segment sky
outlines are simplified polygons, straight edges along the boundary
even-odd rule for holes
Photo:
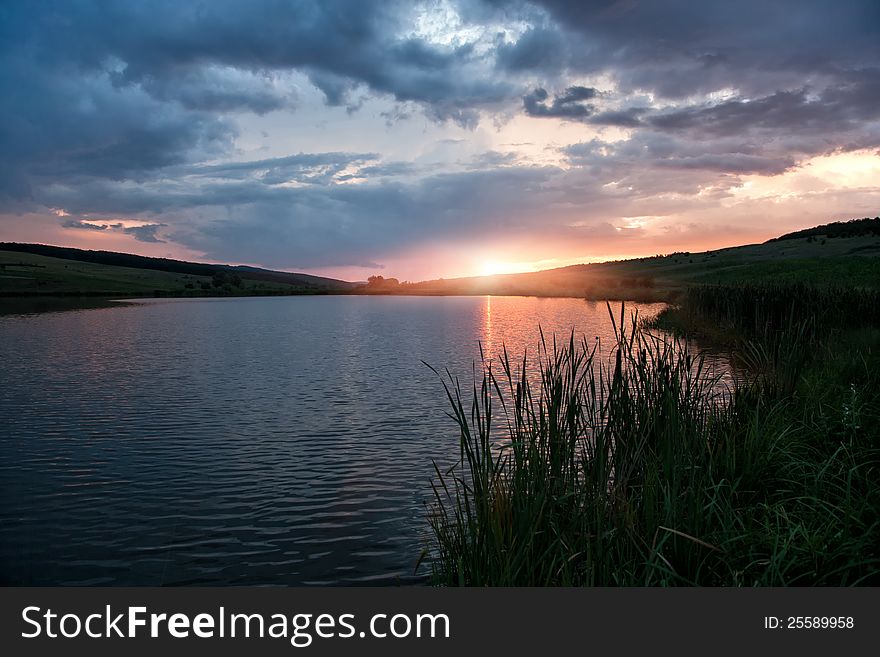
[[[35,242],[203,261],[238,263],[362,280],[375,274],[409,280],[544,269],[572,264],[759,242],[794,229],[880,213],[880,7],[876,0],[722,1],[557,0],[319,1],[242,0],[117,2],[4,0],[0,7],[0,241]]]

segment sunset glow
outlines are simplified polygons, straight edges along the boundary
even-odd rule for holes
[[[533,265],[526,263],[508,263],[496,261],[487,261],[480,264],[479,275],[484,276],[490,276],[500,274],[505,274],[529,271],[534,271]]]
[[[114,20],[118,38],[109,39],[96,15],[65,6],[66,21],[54,22],[25,2],[9,11],[10,35],[0,61],[7,83],[19,91],[2,99],[3,150],[0,154],[0,233],[6,239],[220,262],[242,263],[358,280],[377,274],[407,280],[497,274],[754,242],[818,223],[877,214],[880,201],[877,41],[864,30],[876,18],[869,2],[830,15],[821,3],[802,10],[796,25],[782,10],[764,2],[716,24],[712,6],[616,4],[613,10],[538,0],[506,6],[474,0],[420,3],[363,3],[350,25],[319,3],[308,21],[296,3],[277,11],[269,34],[243,31],[238,40],[215,40],[220,28],[248,14],[247,3],[206,10],[197,26],[171,3],[148,15],[122,7]],[[347,29],[371,35],[351,52]],[[829,66],[814,70],[801,63],[822,60]],[[299,43],[322,43],[322,49],[301,49]],[[756,21],[779,29],[752,30]],[[76,43],[91,42],[87,55]]]

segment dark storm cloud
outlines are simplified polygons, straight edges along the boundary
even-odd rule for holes
[[[559,72],[561,60],[565,55],[565,49],[559,32],[554,28],[539,27],[530,29],[514,43],[503,43],[498,48],[496,63],[499,68],[514,72],[539,72],[545,74],[553,75]]]
[[[167,224],[146,224],[146,225],[126,227],[122,229],[124,233],[131,235],[138,241],[150,243],[161,243],[165,241],[158,238],[156,233],[159,228],[167,226]]]
[[[158,100],[179,102],[184,108],[195,110],[227,112],[248,111],[260,115],[277,110],[295,107],[295,93],[276,89],[271,75],[267,73],[259,75],[230,68],[204,67],[167,72],[164,76],[145,75],[140,81],[141,86],[152,96]],[[123,73],[112,77],[124,86],[128,82]]]
[[[851,72],[852,82],[827,88],[814,95],[806,89],[777,92],[771,95],[755,99],[734,99],[710,105],[685,107],[655,114],[648,119],[648,123],[657,129],[713,136],[741,135],[744,131],[828,133],[847,131],[880,117],[880,68]]]
[[[194,159],[223,153],[231,146],[236,128],[222,116],[202,111],[192,111],[156,100],[138,88],[116,89],[106,76],[89,73],[77,75],[65,68],[57,70],[44,67],[25,53],[4,47],[0,54],[0,89],[4,90],[0,103],[0,187],[15,199],[31,198],[34,188],[53,181],[95,176],[113,179],[140,179],[148,172]],[[7,172],[14,172],[11,184]]]
[[[606,72],[626,91],[635,87],[670,99],[735,86],[741,97],[713,108],[674,107],[650,120],[656,130],[730,130],[758,115],[761,105],[744,106],[745,98],[759,98],[768,112],[758,119],[781,129],[793,124],[820,103],[798,96],[806,73],[823,104],[838,89],[842,108],[863,107],[861,117],[830,110],[812,117],[811,129],[826,128],[837,118],[853,121],[876,118],[876,70],[869,66],[880,58],[880,5],[871,1],[846,3],[845,8],[820,0],[797,3],[797,9],[763,1],[634,3],[613,1],[575,2],[537,0],[533,3],[461,0],[457,7],[468,20],[485,22],[504,17],[533,23],[516,41],[499,41],[492,52],[479,54],[472,45],[440,46],[415,37],[400,38],[410,26],[413,11],[411,3],[383,2],[288,3],[223,0],[200,5],[160,0],[147,3],[4,3],[0,87],[18,91],[7,95],[0,108],[0,128],[6,148],[0,158],[0,193],[22,199],[32,193],[31,175],[50,177],[65,174],[136,177],[149,171],[224,151],[235,136],[235,126],[222,113],[245,111],[259,114],[295,106],[296,94],[278,78],[291,70],[305,73],[325,93],[328,104],[349,104],[352,91],[362,88],[421,105],[430,117],[475,126],[480,110],[520,98],[526,114],[630,128],[642,125],[642,110],[615,103],[588,103],[596,94],[571,96],[577,85],[553,97],[541,86],[523,95],[521,75],[537,73],[551,81],[582,73]],[[486,61],[508,74],[499,76],[467,67]],[[768,113],[774,103],[780,107],[775,118]]]
[[[880,20],[880,4],[872,0],[854,0],[843,4],[834,0],[806,0],[794,3],[741,0],[733,3],[727,0],[643,2],[616,0],[536,0],[533,4],[545,8],[556,21],[560,43],[569,55],[559,60],[582,72],[610,70],[626,88],[646,88],[667,97],[681,97],[730,85],[751,93],[765,94],[773,89],[767,85],[795,83],[803,74],[836,76],[842,69],[857,68],[880,59],[880,42],[877,37]]]
[[[777,175],[795,166],[795,159],[791,154],[792,147],[786,144],[777,144],[769,147],[759,142],[751,142],[728,138],[709,142],[695,143],[673,136],[644,132],[622,141],[608,142],[597,139],[567,146],[562,149],[571,164],[590,172],[593,176],[603,177],[618,182],[625,180],[628,186],[643,189],[654,180],[665,179],[667,170],[694,170],[686,178],[685,188],[668,190],[687,192],[694,188],[694,184],[718,184],[717,174],[748,174]]]
[[[167,227],[167,224],[161,223],[148,224],[127,227],[123,224],[118,222],[114,223],[94,223],[86,221],[69,219],[62,222],[61,225],[66,228],[70,228],[94,231],[116,231],[133,236],[135,240],[147,243],[163,243],[166,241],[158,238],[157,231],[163,227]]]
[[[468,74],[467,66],[480,59],[468,46],[446,47],[397,36],[412,9],[407,3],[353,1],[328,3],[220,0],[201,4],[158,0],[145,3],[61,2],[7,2],[0,9],[0,123],[0,193],[7,201],[32,199],[34,189],[57,179],[92,176],[139,180],[164,167],[228,153],[237,129],[228,112],[262,113],[295,106],[296,95],[280,78],[294,70],[308,75],[333,104],[342,104],[359,86],[402,102],[420,103],[431,118],[474,126],[480,108],[513,97],[512,84],[494,77]]]
[[[267,111],[286,105],[291,100],[264,79],[274,72],[305,71],[333,104],[343,103],[348,93],[360,85],[400,100],[424,103],[439,117],[455,117],[483,104],[500,101],[511,93],[508,85],[492,78],[457,75],[465,65],[477,57],[469,46],[437,46],[418,39],[398,37],[413,12],[410,2],[337,1],[332,3],[220,0],[202,4],[156,0],[146,3],[51,3],[54,7],[21,2],[9,10],[13,41],[40,49],[47,58],[67,61],[84,70],[112,70],[115,85],[140,85],[160,98],[179,100],[183,105],[199,109]]]
[[[761,0],[691,2],[683,0],[661,2],[536,0],[528,5],[517,1],[487,0],[489,5],[511,11],[535,6],[545,8],[552,20],[524,34],[519,41],[499,48],[498,64],[511,72],[530,70],[552,79],[604,73],[616,82],[618,95],[613,105],[600,104],[588,123],[634,128],[642,126],[644,111],[626,106],[626,94],[648,92],[672,106],[649,121],[654,130],[692,130],[696,135],[729,134],[748,129],[837,131],[878,119],[877,66],[880,55],[880,4],[872,0],[856,0],[841,4],[831,0],[808,0],[796,3],[774,3]],[[711,106],[690,105],[689,96],[728,91],[728,100]],[[531,115],[549,115],[549,111],[529,95],[523,109]],[[542,60],[537,53],[541,46],[554,55]]]
[[[523,107],[528,115],[538,117],[547,117],[582,120],[591,115],[596,110],[593,106],[584,102],[596,97],[597,93],[596,89],[579,86],[570,86],[562,93],[557,95],[548,103],[549,94],[544,88],[538,88],[523,97]]]
[[[619,110],[609,110],[598,113],[590,117],[589,122],[596,125],[602,125],[631,128],[638,127],[641,123],[641,117],[650,110],[643,108],[636,107]]]
[[[70,219],[62,222],[62,226],[66,228],[70,228],[87,230],[104,231],[111,227],[109,224],[95,224],[77,220]]]

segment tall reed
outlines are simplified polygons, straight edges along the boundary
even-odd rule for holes
[[[446,472],[436,468],[433,503],[429,517],[434,540],[431,552],[435,580],[446,585],[719,585],[854,584],[877,580],[880,538],[878,517],[877,446],[854,437],[818,454],[804,438],[782,395],[767,394],[758,378],[727,390],[688,343],[649,332],[634,315],[625,323],[623,313],[614,322],[616,342],[608,352],[572,336],[561,345],[542,336],[536,353],[514,363],[505,350],[497,363],[485,360],[482,373],[466,396],[459,382],[446,372],[443,382],[460,438],[460,461]]]

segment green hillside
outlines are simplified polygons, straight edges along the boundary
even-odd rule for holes
[[[797,231],[783,235],[770,241],[790,240],[803,237],[828,238],[870,236],[880,236],[880,217],[866,218],[835,222]]]
[[[333,279],[253,268],[203,264],[98,251],[88,251],[36,245],[0,243],[0,297],[59,296],[129,297],[148,296],[225,296],[332,293],[350,289],[353,284]],[[52,257],[46,253],[56,253],[66,257]],[[130,263],[137,266],[120,266],[120,262]]]
[[[757,282],[769,280],[873,288],[880,287],[880,235],[869,233],[851,237],[826,237],[813,235],[703,252],[683,252],[632,260],[580,265],[529,273],[428,281],[373,290],[380,293],[429,294],[499,294],[550,296],[569,296],[634,300],[668,300],[690,284],[707,283]]]

